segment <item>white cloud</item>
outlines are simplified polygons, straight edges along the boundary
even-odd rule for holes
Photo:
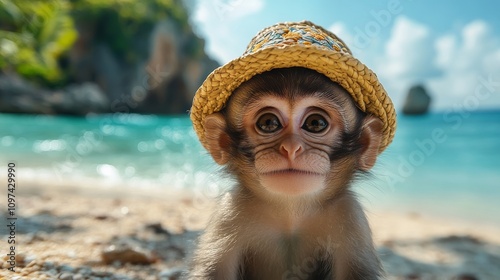
[[[262,10],[264,6],[263,0],[255,0],[251,1],[239,0],[217,0],[213,1],[209,0],[199,0],[194,14],[195,20],[196,21],[201,23],[217,19],[220,21],[233,21],[256,13]]]
[[[437,39],[435,44],[437,52],[436,60],[436,64],[444,74],[442,76],[433,78],[428,81],[429,87],[435,96],[435,107],[440,108],[460,108],[466,106],[469,99],[474,97],[477,92],[478,87],[484,87],[481,81],[491,79],[498,83],[500,79],[500,39],[494,35],[490,27],[486,22],[477,20],[470,23],[463,27],[460,34],[447,34]],[[479,107],[500,107],[500,88],[497,84],[493,91],[487,92],[487,95],[482,95],[483,99],[478,99],[479,103]]]
[[[453,62],[453,58],[456,56],[455,51],[456,53],[457,44],[455,36],[451,35],[446,35],[436,40],[435,46],[437,53],[437,57],[435,61],[437,67],[443,68],[447,65]]]
[[[199,0],[197,8],[195,12],[195,20],[201,22],[205,22],[210,20],[217,19],[220,21],[230,21],[238,19],[255,13],[261,11],[264,6],[263,0],[246,1],[244,0],[217,0],[215,1]]]
[[[488,24],[483,21],[475,21],[464,26],[460,32],[451,33],[436,37],[427,26],[404,17],[400,15],[395,21],[390,37],[385,46],[385,53],[374,67],[398,109],[402,105],[405,94],[410,87],[417,83],[423,83],[433,97],[433,109],[460,108],[474,93],[481,81],[491,78],[495,82],[500,81],[500,39],[496,38]],[[488,100],[480,100],[478,108],[495,107],[500,107],[500,88],[498,88],[488,96]]]
[[[462,34],[464,41],[464,50],[471,52],[476,52],[485,46],[485,44],[489,38],[490,34],[490,29],[488,25],[483,21],[478,20],[471,23],[467,25],[463,28]]]
[[[418,80],[435,73],[436,69],[431,61],[435,55],[429,29],[425,26],[415,22],[403,16],[399,16],[395,20],[390,39],[388,41],[385,48],[385,56],[384,67],[382,71],[383,75],[387,77],[392,77],[401,80]]]
[[[251,1],[239,0],[199,0],[196,5],[193,15],[193,19],[198,33],[205,38],[207,43],[206,48],[207,53],[223,64],[234,58],[242,54],[244,50],[245,43],[238,39],[239,34],[236,23],[241,20],[261,11],[265,6],[264,0],[255,0]],[[244,40],[248,41],[251,39],[247,38]]]
[[[263,0],[255,0],[251,1],[239,0],[230,0],[224,1],[220,0],[215,2],[215,7],[218,12],[218,16],[222,17],[226,16],[227,18],[232,20],[236,19],[257,13],[257,12],[261,11],[264,6]]]
[[[484,63],[484,70],[488,73],[500,73],[500,48],[499,46],[495,52],[494,50],[486,55],[485,54]]]

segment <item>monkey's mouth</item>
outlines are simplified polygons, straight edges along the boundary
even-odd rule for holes
[[[288,168],[290,169],[285,169],[272,171],[266,172],[261,173],[261,175],[305,175],[316,176],[320,176],[323,174],[311,171]]]
[[[313,193],[324,188],[325,184],[325,174],[312,171],[292,168],[288,168],[284,169],[279,169],[260,173],[260,181],[263,187],[274,193],[277,193],[289,195],[299,195],[309,193]]]

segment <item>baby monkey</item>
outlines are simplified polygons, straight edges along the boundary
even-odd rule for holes
[[[299,67],[274,69],[254,76],[239,86],[231,95],[223,110],[209,115],[205,118],[204,125],[206,147],[214,160],[236,178],[237,186],[223,197],[221,203],[200,240],[189,274],[189,279],[253,279],[257,280],[298,279],[379,279],[382,269],[374,247],[369,226],[361,206],[350,189],[351,181],[359,174],[366,173],[375,163],[381,144],[383,125],[381,120],[358,109],[350,94],[341,86],[316,71]]]

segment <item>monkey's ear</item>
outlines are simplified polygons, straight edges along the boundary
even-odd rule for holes
[[[204,126],[205,130],[205,137],[207,145],[208,150],[211,155],[217,164],[223,165],[228,162],[229,158],[230,139],[225,131],[226,127],[226,122],[224,116],[220,113],[214,113],[207,116],[205,120]]]
[[[382,137],[383,124],[381,120],[373,116],[367,116],[363,121],[361,137],[360,141],[363,147],[362,152],[359,159],[358,165],[361,170],[367,171],[373,167],[376,161],[381,143]]]

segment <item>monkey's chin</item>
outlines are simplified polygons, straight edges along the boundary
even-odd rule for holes
[[[270,174],[262,174],[260,180],[261,178],[261,183],[268,191],[279,194],[292,196],[309,195],[319,191],[323,189],[325,184],[325,176],[318,174],[307,174],[303,173],[299,174],[290,172],[284,172],[286,173]]]

